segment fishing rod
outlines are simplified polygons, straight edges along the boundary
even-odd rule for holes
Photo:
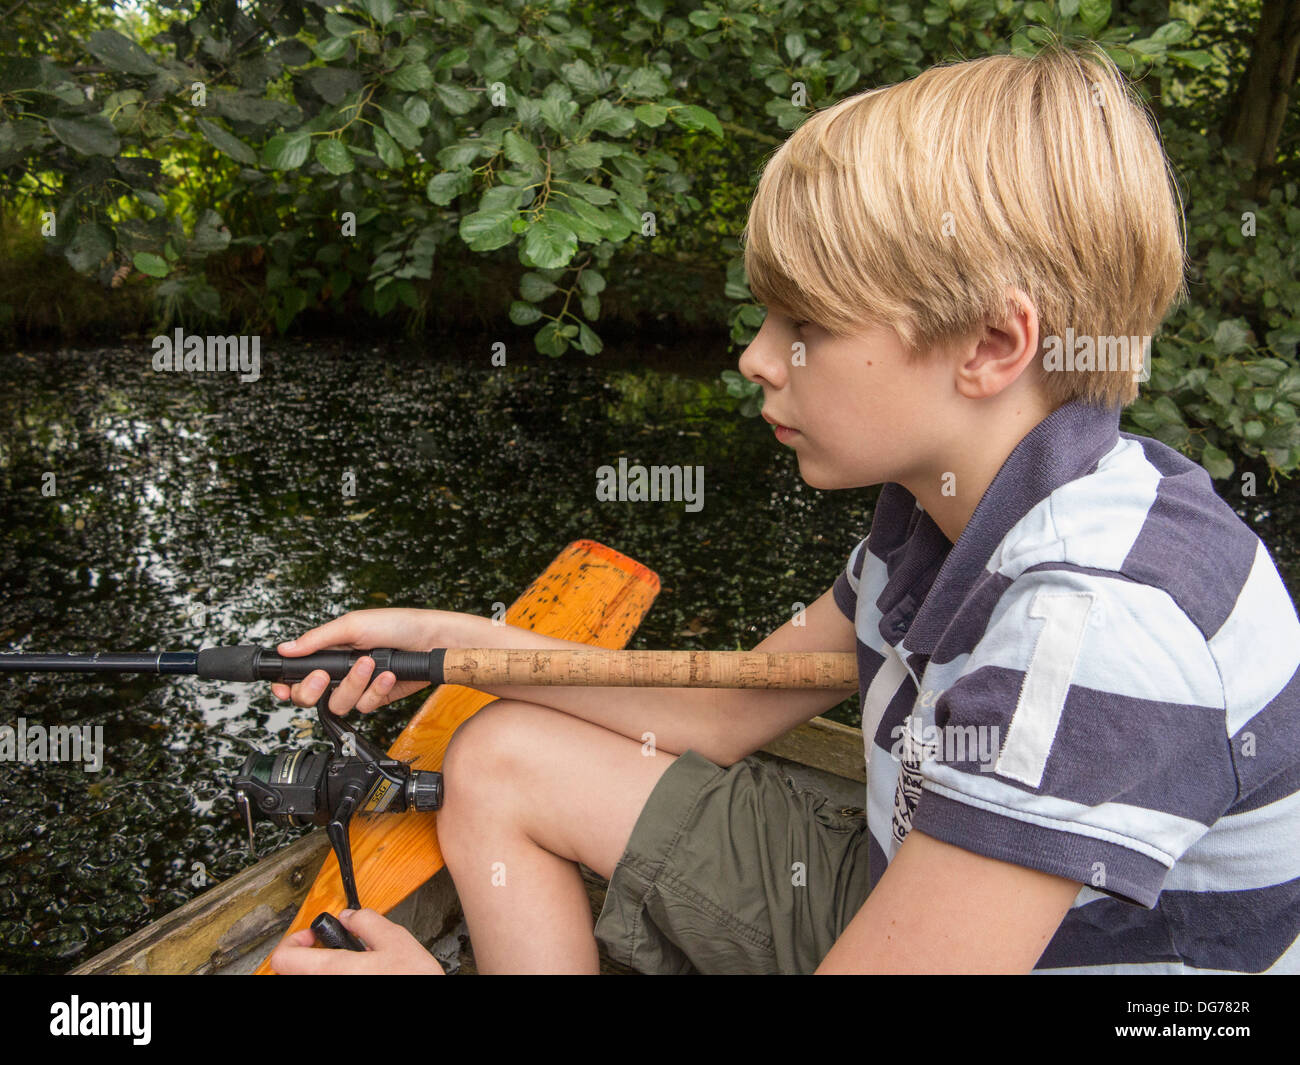
[[[352,815],[435,811],[443,805],[443,774],[415,768],[375,748],[354,731],[345,730],[327,704],[333,691],[363,655],[375,660],[372,678],[391,671],[397,680],[482,687],[514,685],[854,690],[858,687],[856,655],[845,652],[755,652],[460,648],[418,652],[390,649],[323,651],[290,658],[253,644],[177,652],[60,654],[19,652],[0,653],[0,673],[89,673],[194,675],[206,680],[297,683],[319,669],[327,672],[330,682],[315,707],[331,751],[302,748],[277,753],[249,755],[233,782],[235,801],[244,822],[253,855],[255,819],[264,818],[285,826],[323,825],[338,861],[348,907],[360,909],[348,831]],[[310,926],[328,948],[365,949],[331,913],[321,913]]]
[[[856,655],[847,652],[663,651],[469,648],[435,649],[425,652],[385,649],[319,652],[291,658],[254,645],[204,648],[196,652],[57,654],[0,652],[0,672],[90,672],[198,675],[202,679],[247,682],[268,681],[297,684],[315,670],[324,670],[334,684],[343,680],[362,655],[375,660],[374,674],[391,671],[399,681],[476,686],[514,685],[854,690],[858,685]]]

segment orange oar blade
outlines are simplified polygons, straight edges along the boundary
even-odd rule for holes
[[[656,573],[616,551],[589,539],[569,544],[506,612],[505,620],[512,625],[609,649],[623,648],[643,620],[660,588]],[[385,914],[436,873],[444,864],[436,839],[435,813],[409,813],[351,821],[350,838],[359,897],[364,905]],[[445,685],[436,688],[389,750],[390,756],[411,762],[416,769],[439,770],[455,728],[495,697],[463,686]],[[337,860],[331,851],[288,932],[304,929],[322,911],[336,913],[346,905]],[[264,960],[257,974],[271,973]]]

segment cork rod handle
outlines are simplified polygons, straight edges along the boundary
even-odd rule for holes
[[[855,690],[858,686],[857,657],[851,652],[771,652],[562,650],[463,648],[446,650],[443,666],[444,682],[471,686],[522,685],[670,687]]]

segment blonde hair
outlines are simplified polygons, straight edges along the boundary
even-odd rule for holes
[[[811,115],[776,151],[764,168],[742,237],[746,272],[753,295],[842,336],[872,324],[893,327],[913,361],[1010,314],[1007,287],[1018,287],[1032,299],[1039,316],[1040,345],[1035,371],[1053,408],[1073,399],[1108,406],[1125,405],[1137,397],[1138,383],[1132,370],[1099,368],[1057,373],[1042,369],[1045,337],[1150,337],[1176,299],[1184,298],[1185,240],[1177,185],[1150,113],[1108,56],[1096,45],[1072,50],[1056,42],[1034,56],[998,55],[934,67],[907,81],[858,94]]]

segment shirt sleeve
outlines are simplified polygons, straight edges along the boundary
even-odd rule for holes
[[[851,621],[855,621],[859,586],[868,541],[864,538],[852,552],[845,567],[838,575],[832,589],[835,602],[845,616]]]
[[[928,709],[919,704],[908,726],[920,749],[922,785],[912,826],[926,834],[983,855],[1059,875],[1122,899],[1152,908],[1172,865],[1232,803],[1238,790],[1225,718],[1224,685],[1205,638],[1166,591],[1110,574],[1058,564],[1023,573],[1003,590],[970,652],[927,669],[926,689],[937,693]],[[959,615],[952,624],[977,630],[979,622]]]

